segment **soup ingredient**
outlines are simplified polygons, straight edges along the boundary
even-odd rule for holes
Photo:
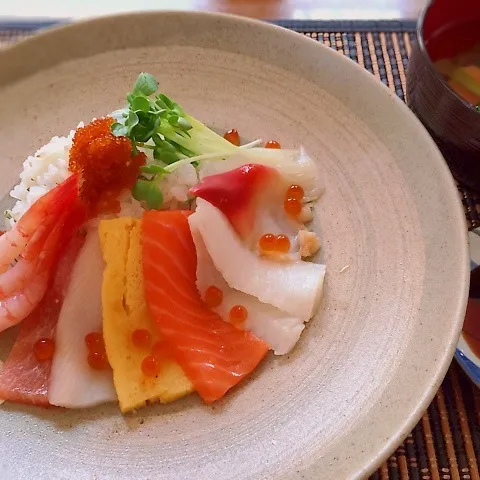
[[[195,248],[187,219],[189,212],[172,211],[166,212],[152,212],[145,213],[142,225],[143,257],[143,270],[147,302],[157,329],[164,341],[174,352],[175,357],[180,364],[202,398],[208,403],[217,400],[249,374],[265,356],[268,346],[249,332],[237,329],[221,319],[219,315],[209,309],[202,300],[196,286],[196,272],[197,264]]]
[[[55,336],[56,348],[50,376],[49,395],[49,402],[54,405],[70,408],[85,408],[116,400],[116,395],[113,387],[112,372],[103,368],[101,351],[95,355],[91,355],[84,339],[88,333],[102,331],[102,302],[101,291],[104,266],[99,243],[97,228],[88,228],[86,239],[72,271],[71,278],[59,317]],[[91,348],[95,349],[93,344]]]
[[[480,45],[477,45],[467,52],[463,52],[455,57],[447,59],[442,59],[435,62],[435,67],[447,81],[451,88],[465,100],[475,106],[480,103]]]
[[[20,322],[30,314],[40,302],[43,297],[62,250],[85,221],[85,210],[76,197],[76,184],[68,180],[61,185],[68,190],[68,195],[59,194],[54,196],[52,203],[63,201],[63,211],[55,220],[49,219],[38,225],[38,229],[21,253],[18,262],[3,274],[6,277],[13,279],[9,291],[0,293],[0,332]],[[28,213],[22,219],[28,217]],[[4,234],[0,239],[8,235]],[[55,190],[62,193],[62,190]]]
[[[318,306],[321,297],[326,266],[302,261],[286,263],[273,262],[259,257],[244,245],[222,212],[206,201],[198,198],[196,212],[188,219],[192,229],[197,229],[201,235],[207,250],[216,267],[230,287],[256,297],[262,302],[272,305],[283,311],[299,317],[305,321],[312,317]]]
[[[222,302],[213,308],[225,321],[231,322],[230,313],[232,308],[239,305],[245,308],[247,316],[239,326],[248,330],[269,345],[276,355],[282,355],[288,353],[295,345],[304,329],[304,324],[302,319],[286,313],[271,305],[261,302],[254,296],[243,293],[230,287],[215,266],[206,248],[201,235],[193,226],[191,230],[195,245],[197,257],[197,285],[199,292],[205,296],[206,290],[213,287],[222,292]]]
[[[34,345],[40,338],[53,338],[56,325],[62,305],[66,288],[70,280],[70,273],[79,251],[83,243],[83,237],[76,235],[64,251],[55,273],[52,284],[42,301],[37,307],[23,322],[15,343],[5,362],[4,367],[0,372],[0,398],[14,402],[48,406],[48,387],[51,364],[50,360],[39,361],[36,357],[34,351]]]
[[[150,316],[145,300],[144,283],[142,268],[142,252],[140,238],[142,220],[130,218],[121,218],[100,221],[99,233],[103,257],[105,262],[102,291],[103,311],[103,327],[108,358],[113,370],[114,383],[122,412],[127,412],[152,402],[159,401],[165,404],[193,392],[193,386],[181,368],[174,360],[159,356],[154,344],[159,344],[160,338]],[[158,377],[150,375],[146,378],[142,365],[145,358],[151,355],[155,357],[159,366]],[[132,338],[134,331],[145,331],[150,333],[152,346],[139,348]]]

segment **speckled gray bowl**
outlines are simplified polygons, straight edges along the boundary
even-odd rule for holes
[[[318,162],[326,192],[318,204],[315,220],[328,270],[323,304],[291,356],[280,358],[268,357],[251,378],[213,407],[206,407],[195,395],[168,406],[154,406],[123,418],[114,405],[81,412],[5,405],[0,408],[0,478],[5,479],[238,479],[359,479],[373,471],[411,430],[438,388],[453,355],[465,309],[468,280],[468,260],[463,213],[452,178],[435,145],[415,117],[383,85],[351,61],[309,39],[276,27],[245,19],[210,14],[146,13],[99,19],[51,31],[0,53],[0,144],[2,148],[0,196],[14,183],[23,159],[55,134],[65,134],[79,122],[117,109],[140,69],[157,75],[163,90],[208,124],[223,129],[237,127],[246,138],[276,138],[285,146],[304,146]]]

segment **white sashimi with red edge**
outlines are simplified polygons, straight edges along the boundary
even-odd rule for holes
[[[206,248],[200,233],[196,228],[192,226],[191,230],[197,253],[197,286],[203,298],[207,290],[212,286],[218,288],[222,293],[222,300],[219,306],[212,307],[225,321],[229,321],[229,312],[236,305],[242,305],[247,310],[247,318],[242,326],[267,343],[276,355],[283,355],[289,352],[296,344],[304,328],[304,324],[302,319],[288,314],[272,306],[261,302],[255,297],[234,289],[230,287],[215,266]]]
[[[207,250],[216,267],[230,287],[258,298],[261,302],[272,305],[285,312],[299,317],[304,321],[310,319],[317,310],[321,297],[325,272],[325,265],[302,261],[283,263],[261,258],[245,246],[223,213],[205,200],[197,199],[197,207],[195,212],[190,216],[189,221],[191,228],[197,229],[201,235]]]
[[[319,247],[319,242],[307,244],[306,240],[310,241],[305,234],[305,227],[298,216],[287,214],[285,210],[285,201],[290,184],[275,168],[259,164],[247,164],[226,172],[203,177],[202,182],[190,189],[190,193],[207,201],[222,211],[244,243],[251,249],[255,249],[264,256],[284,261],[299,260],[304,256],[309,256],[317,251]],[[286,235],[289,240],[289,247],[288,252],[260,251],[258,246],[260,238],[265,234],[278,235]],[[302,207],[302,200],[298,198],[293,200],[298,206],[300,213],[302,208],[311,208],[307,206]],[[317,237],[313,232],[306,232],[312,237]]]
[[[48,392],[49,402],[53,405],[71,408],[84,408],[108,402],[118,400],[113,385],[113,378],[111,369],[97,371],[91,368],[87,361],[88,352],[84,337],[91,332],[102,332],[102,302],[101,293],[104,264],[101,252],[97,228],[91,228],[88,232],[84,245],[73,268],[70,282],[59,317],[55,337],[56,347],[53,359]]]
[[[48,407],[48,381],[51,369],[51,360],[38,360],[34,353],[34,346],[37,341],[43,338],[53,339],[57,321],[64,298],[65,291],[69,281],[72,267],[83,244],[84,238],[77,235],[72,240],[63,254],[57,268],[53,282],[47,293],[39,305],[23,322],[18,336],[15,343],[0,372],[0,398],[9,401],[39,405]]]
[[[315,163],[308,155],[302,147],[298,150],[255,148],[253,149],[243,149],[223,160],[206,160],[202,162],[199,168],[199,178],[203,181],[206,177],[231,171],[248,164],[256,164],[265,166],[276,170],[287,184],[292,184],[301,185],[305,192],[306,201],[311,201],[317,199],[322,192],[320,175]]]

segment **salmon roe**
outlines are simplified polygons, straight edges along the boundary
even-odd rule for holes
[[[105,350],[105,348],[103,336],[101,332],[89,332],[85,337],[85,343],[89,351],[100,351],[100,352]]]
[[[120,205],[117,198],[122,190],[132,188],[136,180],[140,166],[144,165],[146,157],[143,153],[132,154],[132,144],[127,137],[117,137],[112,134],[110,128],[114,121],[111,117],[96,119],[84,127],[78,128],[74,136],[69,156],[69,171],[79,173],[79,197],[88,205],[91,215],[95,215],[100,212],[108,212],[119,213]]]
[[[236,146],[240,146],[240,139],[238,131],[235,129],[231,129],[224,134],[224,138],[231,143]]]
[[[53,339],[49,338],[41,338],[35,342],[33,348],[35,357],[39,361],[43,361],[52,359],[55,349],[55,344]]]
[[[280,253],[288,253],[290,249],[290,241],[288,237],[288,236],[281,234],[277,236],[275,244],[276,248],[276,251]]]
[[[155,377],[159,374],[161,367],[160,361],[156,356],[151,355],[144,358],[141,365],[141,369],[143,374],[148,377]]]
[[[236,305],[231,308],[231,309],[229,313],[229,319],[231,324],[238,328],[243,328],[245,322],[248,316],[248,312],[246,308],[244,306],[240,305]]]
[[[268,233],[262,236],[259,241],[259,246],[261,250],[266,251],[274,251],[276,248],[276,237],[274,234]]]
[[[301,212],[302,208],[302,204],[300,200],[293,198],[286,198],[284,202],[284,209],[287,214],[293,216],[298,216]]]
[[[277,236],[271,233],[267,233],[262,236],[259,241],[259,248],[265,252],[269,252],[288,253],[290,249],[290,241],[288,236],[281,234]]]
[[[274,149],[281,149],[281,146],[279,142],[274,140],[269,140],[271,141],[267,141],[265,145],[265,148]]]
[[[147,348],[151,345],[153,337],[149,330],[145,329],[137,329],[132,332],[131,337],[132,342],[134,346],[141,348]]]
[[[205,292],[205,302],[207,306],[211,308],[217,307],[222,304],[223,298],[223,294],[222,290],[217,287],[212,285],[207,288]]]
[[[104,370],[109,368],[109,364],[108,360],[104,341],[103,336],[101,332],[89,332],[85,337],[85,343],[88,350],[87,361],[90,367],[95,370]]]
[[[297,216],[301,213],[302,207],[302,203],[301,201],[304,195],[304,191],[302,187],[298,185],[291,185],[287,190],[285,197],[284,204],[284,209],[286,213],[292,216]]]
[[[302,199],[304,195],[304,190],[301,186],[297,185],[291,185],[287,190],[286,194],[286,198],[291,198],[299,200],[303,200]]]
[[[106,353],[97,351],[91,351],[88,355],[87,360],[90,367],[95,370],[105,370],[109,368],[109,365]]]

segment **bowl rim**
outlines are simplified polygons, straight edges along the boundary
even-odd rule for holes
[[[454,180],[443,157],[434,141],[420,121],[400,98],[385,85],[361,66],[341,53],[335,51],[311,38],[306,37],[286,28],[260,20],[226,13],[218,13],[201,11],[151,10],[134,12],[126,12],[89,18],[80,19],[71,23],[57,24],[50,28],[45,28],[35,36],[27,38],[7,47],[0,51],[0,60],[23,46],[32,44],[43,38],[54,36],[59,32],[95,23],[101,23],[119,18],[131,17],[160,16],[175,16],[208,17],[230,22],[238,22],[290,36],[291,40],[306,45],[316,44],[316,48],[321,48],[336,56],[337,61],[347,63],[374,88],[383,90],[397,106],[403,116],[407,116],[420,132],[425,144],[435,151],[439,161],[442,165],[442,175],[452,191],[456,190]],[[355,472],[356,478],[361,478],[375,472],[413,429],[436,394],[453,358],[460,333],[468,296],[468,287],[469,281],[467,230],[459,232],[465,241],[460,245],[461,249],[459,253],[465,260],[462,264],[463,288],[456,303],[456,315],[452,327],[459,327],[457,334],[451,335],[449,343],[442,356],[437,359],[436,370],[410,414],[395,426],[395,432],[386,440],[382,449],[374,452],[368,456],[368,461],[359,463]],[[464,218],[464,213],[459,199],[457,203],[457,210]],[[15,83],[15,79],[5,84]],[[311,471],[309,466],[305,473]],[[24,78],[30,74],[23,74]]]

